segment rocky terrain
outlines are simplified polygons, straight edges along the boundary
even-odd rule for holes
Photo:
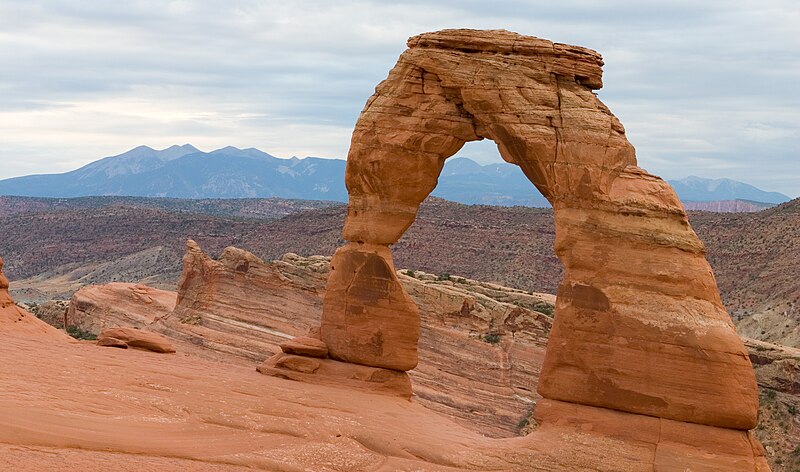
[[[725,213],[755,212],[764,210],[778,205],[774,203],[767,203],[745,200],[720,200],[718,201],[683,201],[684,207],[690,211],[705,211]]]
[[[306,202],[300,202],[299,211],[274,220],[267,216],[290,210],[270,210],[270,205],[283,206],[273,200],[221,201],[226,210],[190,202],[192,209],[177,211],[97,199],[94,207],[81,209],[80,200],[41,201],[36,209],[20,204],[18,199],[0,197],[0,209],[8,216],[13,206],[16,217],[0,217],[0,232],[9,236],[0,242],[0,251],[10,262],[6,269],[15,281],[12,289],[20,300],[41,302],[60,297],[67,298],[79,287],[89,283],[140,282],[174,291],[186,239],[196,239],[208,253],[218,256],[226,246],[236,245],[270,261],[290,251],[304,255],[330,254],[341,241],[340,229],[344,218],[343,205],[304,211]],[[436,274],[449,273],[533,291],[554,293],[563,270],[553,250],[554,230],[552,210],[546,209],[469,206],[430,198],[422,205],[416,222],[394,248],[397,265]],[[692,225],[704,243],[725,303],[737,321],[754,313],[772,313],[779,325],[771,321],[765,326],[783,326],[787,334],[799,325],[797,308],[800,250],[800,199],[767,210],[750,214],[724,214],[708,212],[689,212]],[[786,335],[765,328],[764,339],[775,341]],[[761,339],[760,330],[750,330],[747,335]],[[230,218],[250,214],[253,218]]]
[[[117,283],[83,288],[72,298],[67,319],[82,332],[96,334],[111,326],[131,326],[167,335],[184,352],[204,359],[251,366],[279,351],[279,344],[294,336],[305,335],[321,318],[322,296],[331,258],[319,256],[307,258],[290,254],[267,264],[247,252],[229,247],[218,262],[211,259],[190,242],[184,262],[185,266],[179,294],[139,285]],[[455,276],[445,277],[400,269],[398,276],[421,311],[420,364],[411,374],[416,401],[459,422],[463,427],[491,437],[511,437],[528,433],[537,423],[528,416],[541,397],[534,392],[551,324],[553,296],[525,292]],[[800,455],[794,451],[800,437],[800,351],[760,341],[746,340],[761,392],[760,421],[755,433],[767,448],[767,456],[776,471],[793,471],[793,464],[800,464]],[[58,327],[64,321],[62,316],[50,317]]]
[[[302,336],[319,323],[322,311],[322,298],[330,267],[330,258],[319,256],[309,258],[288,254],[277,261],[266,263],[249,253],[235,248],[226,248],[218,262],[210,258],[193,242],[189,242],[178,294],[141,285],[116,283],[83,288],[72,297],[66,318],[69,325],[96,335],[104,329],[115,326],[135,327],[159,332],[187,346],[181,350],[212,358],[229,355],[252,362],[260,362],[279,352],[279,344],[297,336]],[[531,381],[537,376],[550,326],[555,297],[547,294],[535,294],[458,277],[446,278],[420,272],[402,271],[399,276],[404,286],[420,308],[422,317],[421,363],[412,375],[415,393],[422,404],[460,419],[464,425],[492,437],[515,436],[527,424],[530,411],[538,397]]]

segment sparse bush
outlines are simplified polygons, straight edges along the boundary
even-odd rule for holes
[[[774,401],[776,398],[777,394],[775,390],[771,389],[766,389],[765,394],[765,398],[766,396],[767,400]]]
[[[83,340],[96,340],[97,336],[89,331],[85,331],[74,325],[69,325],[66,329],[68,335],[76,339]]]
[[[554,305],[550,304],[546,302],[538,302],[533,305],[533,309],[548,316],[552,317],[555,309]]]
[[[789,415],[790,414],[794,416],[798,413],[798,410],[796,406],[794,405],[789,405],[788,408]]]
[[[438,281],[450,281],[451,279],[451,275],[448,273],[441,273],[443,274],[439,274],[437,278]]]
[[[417,278],[416,277],[415,271],[411,270],[407,270],[403,273],[408,276],[413,278]]]
[[[488,333],[483,336],[483,340],[488,343],[493,345],[498,344],[501,340],[501,335],[497,333]]]

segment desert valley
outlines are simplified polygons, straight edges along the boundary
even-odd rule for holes
[[[460,29],[416,35],[363,110],[355,126],[347,163],[314,158],[283,160],[253,149],[224,148],[207,154],[187,144],[158,151],[144,147],[62,174],[0,180],[0,379],[0,470],[370,471],[800,471],[800,200],[732,181],[689,178],[668,182],[640,168],[624,127],[594,92],[602,87],[602,58],[595,51],[504,31]],[[468,141],[494,140],[506,164],[487,166],[452,156]]]

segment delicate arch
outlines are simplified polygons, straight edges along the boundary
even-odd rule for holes
[[[602,58],[594,51],[503,31],[447,30],[413,37],[393,70],[368,101],[356,125],[348,158],[346,180],[350,198],[343,236],[350,242],[336,252],[325,296],[321,335],[334,359],[402,371],[416,367],[419,312],[397,280],[388,246],[396,242],[413,222],[419,206],[435,187],[444,162],[469,140],[494,139],[504,160],[518,165],[555,208],[556,252],[566,270],[559,292],[555,320],[537,390],[547,398],[703,424],[742,429],[755,427],[757,404],[756,384],[748,356],[722,304],[701,243],[691,228],[681,204],[669,184],[637,167],[635,153],[620,122],[591,90],[601,88]]]

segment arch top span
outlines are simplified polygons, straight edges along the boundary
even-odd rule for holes
[[[566,271],[559,290],[556,315],[537,391],[546,398],[716,426],[748,430],[755,425],[757,405],[756,383],[746,351],[721,303],[714,276],[675,192],[667,183],[638,167],[633,146],[628,141],[621,123],[592,91],[602,86],[602,58],[594,51],[503,31],[447,30],[411,37],[409,47],[366,103],[353,133],[346,171],[349,204],[343,235],[349,242],[335,253],[326,290],[320,334],[334,359],[402,371],[416,366],[419,313],[397,279],[388,246],[396,242],[415,219],[420,204],[434,188],[445,161],[469,141],[487,138],[496,142],[502,158],[517,165],[555,208],[556,252]]]
[[[451,29],[425,33],[411,37],[407,42],[408,49],[433,49],[448,50],[466,53],[482,53],[529,58],[538,62],[538,67],[551,70],[560,75],[573,78],[591,89],[602,89],[602,56],[596,51],[583,47],[557,43],[544,39],[523,35],[505,30],[485,30]]]
[[[409,38],[409,48],[366,104],[354,130],[347,165],[346,181],[350,197],[350,209],[344,231],[345,240],[393,244],[414,220],[419,205],[433,190],[445,160],[459,150],[465,142],[487,138],[495,142],[503,159],[519,166],[532,182],[553,205],[590,199],[607,200],[613,178],[627,167],[636,165],[635,151],[626,138],[624,127],[591,90],[602,87],[602,58],[595,51],[505,31],[445,30]]]

